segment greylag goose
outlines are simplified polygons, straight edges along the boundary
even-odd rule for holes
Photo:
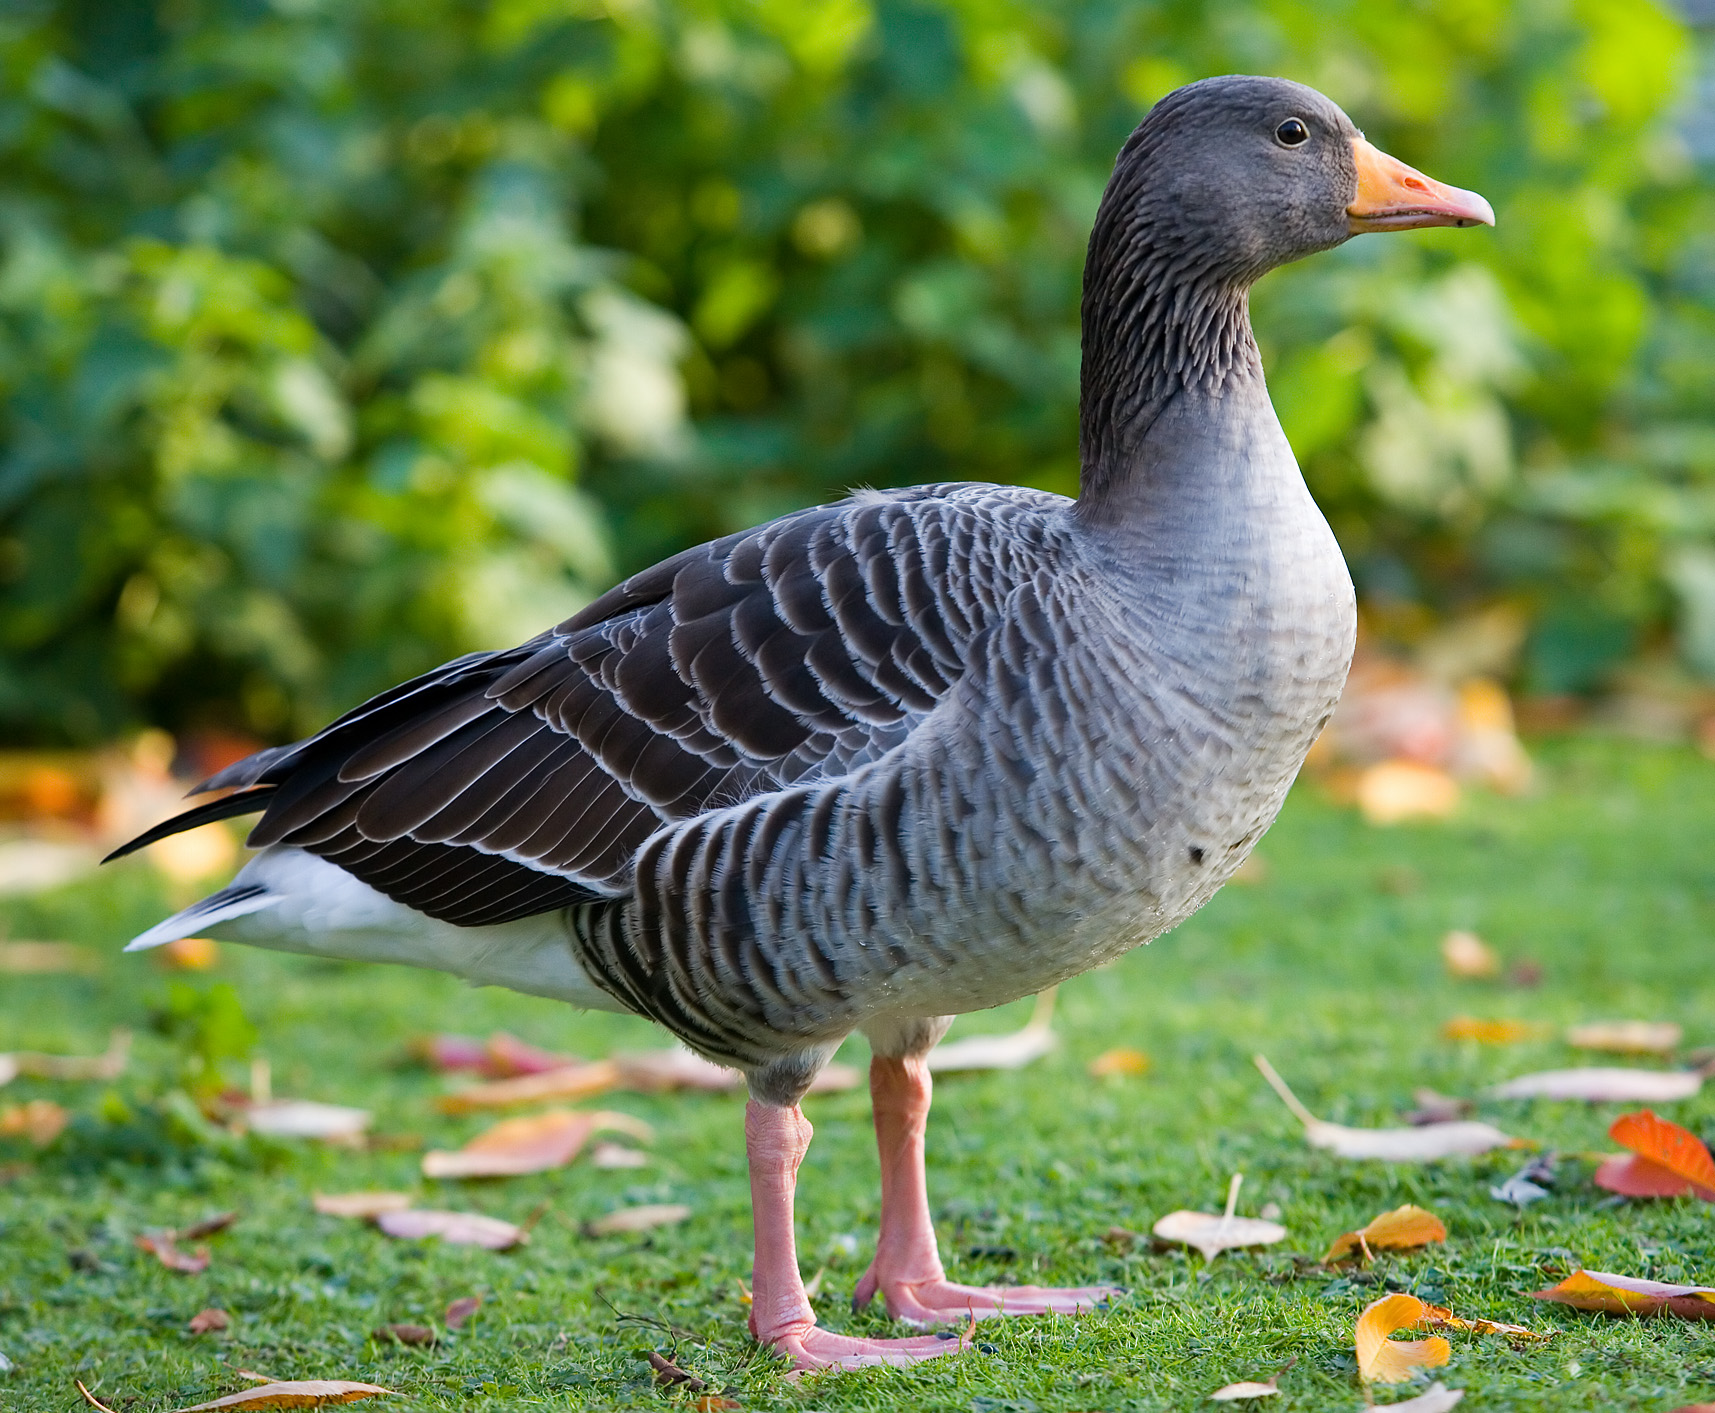
[[[927,1054],[956,1014],[1031,995],[1154,938],[1207,902],[1265,831],[1341,690],[1354,644],[1354,591],[1335,540],[1308,493],[1269,400],[1248,316],[1248,288],[1269,269],[1368,232],[1493,222],[1483,198],[1436,183],[1371,147],[1337,106],[1310,88],[1273,78],[1222,77],[1182,87],[1153,107],[1123,147],[1096,217],[1084,275],[1080,493],[1075,500],[1012,486],[954,484],[862,493],[691,549],[633,576],[567,621],[514,649],[468,655],[366,702],[306,741],[262,751],[197,787],[231,792],[144,834],[119,853],[204,822],[257,812],[252,857],[230,885],[140,936],[132,950],[204,931],[279,950],[409,964],[656,1020],[706,1058],[743,1070],[755,1238],[753,1335],[803,1368],[912,1361],[959,1345],[940,1337],[848,1339],[818,1328],[797,1268],[792,1222],[797,1170],[812,1136],[798,1103],[820,1068],[853,1030],[868,1037],[881,1178],[880,1240],[854,1297],[924,1326],[990,1315],[1091,1309],[1105,1289],[979,1288],[949,1282],[939,1259],[924,1186]]]

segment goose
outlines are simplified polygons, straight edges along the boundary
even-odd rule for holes
[[[367,701],[306,740],[257,752],[191,792],[229,792],[144,833],[114,857],[205,822],[256,813],[249,860],[229,885],[134,939],[132,951],[201,932],[286,951],[442,969],[473,981],[652,1018],[702,1056],[742,1071],[754,1234],[752,1336],[802,1369],[913,1361],[964,1347],[963,1337],[850,1338],[819,1327],[799,1276],[792,1229],[797,1172],[812,1137],[799,1103],[821,1066],[854,1030],[868,1038],[881,1197],[877,1250],[853,1297],[925,1328],[990,1316],[1092,1310],[1109,1288],[974,1287],[949,1281],[938,1255],[925,1187],[924,1136],[932,1089],[925,1057],[956,1015],[1034,994],[1160,936],[1208,901],[1265,832],[1341,691],[1354,648],[1355,592],[1334,536],[1311,498],[1271,405],[1248,316],[1249,287],[1267,271],[1367,232],[1494,223],[1484,198],[1433,181],[1371,146],[1339,107],[1313,89],[1274,77],[1224,76],[1181,87],[1151,108],[1120,151],[1089,240],[1082,299],[1081,482],[1075,500],[1019,486],[962,483],[862,492],[690,549],[630,577],[571,618],[514,649],[467,654]]]

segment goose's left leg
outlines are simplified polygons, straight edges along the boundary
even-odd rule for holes
[[[871,1093],[881,1168],[881,1214],[876,1256],[854,1291],[853,1308],[863,1308],[879,1291],[892,1317],[920,1325],[962,1322],[974,1317],[1089,1311],[1119,1291],[1112,1287],[1048,1288],[1029,1286],[975,1287],[946,1280],[928,1207],[925,1176],[925,1131],[933,1087],[925,1055],[946,1028],[944,1024],[914,1028],[897,1040],[912,1044],[913,1053],[889,1056],[882,1051],[894,1037],[872,1033]]]

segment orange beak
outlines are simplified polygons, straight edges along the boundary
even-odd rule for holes
[[[1495,225],[1495,217],[1490,203],[1478,194],[1440,184],[1374,147],[1360,136],[1352,141],[1358,176],[1357,198],[1347,207],[1351,233],[1404,230],[1438,226]]]

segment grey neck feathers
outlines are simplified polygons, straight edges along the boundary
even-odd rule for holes
[[[1116,173],[1093,230],[1086,264],[1082,316],[1080,515],[1095,521],[1111,519],[1148,486],[1134,484],[1144,473],[1143,444],[1163,410],[1175,397],[1188,392],[1216,399],[1246,383],[1262,388],[1262,368],[1247,312],[1249,287],[1263,269],[1253,268],[1216,234],[1195,228],[1180,212],[1159,213],[1138,193],[1139,172]]]

